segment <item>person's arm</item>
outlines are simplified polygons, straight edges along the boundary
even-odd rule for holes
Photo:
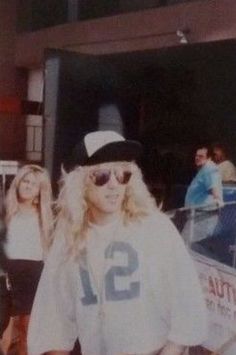
[[[223,201],[222,190],[222,182],[220,174],[217,168],[211,167],[211,169],[210,170],[206,170],[203,176],[203,179],[205,187],[209,194],[213,197],[214,201],[220,205],[221,205]]]
[[[186,347],[185,347],[181,345],[176,344],[170,341],[168,341],[162,350],[160,354],[161,355],[182,355]]]
[[[65,263],[64,256],[64,239],[57,238],[54,242],[48,255],[38,286],[31,314],[28,332],[28,354],[48,354],[68,355],[73,348],[78,335],[76,323],[76,293],[77,285],[74,284],[75,280],[74,273],[74,265],[68,258]],[[53,328],[53,332],[47,331]]]
[[[221,196],[220,196],[218,188],[217,188],[213,187],[215,188],[210,189],[210,193],[211,193],[213,197],[215,202],[220,206],[218,207],[221,207],[223,203]]]
[[[210,192],[213,196],[215,200],[220,200],[220,197],[219,192],[217,188],[213,187],[210,191]]]
[[[168,338],[166,344],[160,355],[181,355],[186,347],[200,345],[207,337],[207,314],[205,301],[197,273],[193,261],[185,247],[183,241],[175,228],[171,222],[167,220],[165,229],[163,226],[163,245],[161,246],[165,263],[165,277],[166,283],[165,287],[166,293],[166,297],[170,318],[169,325],[170,323]]]

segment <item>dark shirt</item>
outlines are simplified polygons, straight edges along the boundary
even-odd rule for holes
[[[10,316],[11,302],[8,291],[6,285],[6,279],[4,273],[6,269],[7,265],[7,260],[6,256],[4,252],[4,245],[6,238],[6,230],[5,225],[1,219],[0,221],[0,338],[2,337],[3,333],[7,327],[9,322]],[[0,355],[1,355],[1,348],[0,350]]]
[[[0,222],[0,276],[2,272],[6,270],[7,259],[5,254],[4,251],[4,246],[6,239],[6,228],[4,223],[1,219]]]

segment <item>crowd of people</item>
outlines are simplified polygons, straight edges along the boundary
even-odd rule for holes
[[[52,211],[52,198],[49,178],[45,169],[35,165],[28,165],[21,168],[11,184],[6,198],[2,245],[6,258],[1,256],[2,266],[1,281],[7,276],[7,294],[11,296],[10,315],[13,322],[11,341],[15,338],[15,355],[38,355],[42,354],[59,355],[75,354],[92,355],[182,355],[187,348],[200,344],[207,338],[207,325],[205,304],[196,271],[180,235],[169,219],[157,207],[143,179],[142,174],[136,162],[142,151],[141,145],[136,141],[127,140],[114,131],[96,131],[86,135],[77,148],[75,167],[68,173],[64,172],[60,184],[60,193]],[[7,323],[6,308],[0,307],[1,333],[4,339]],[[10,354],[9,350],[2,348],[3,354]],[[81,351],[77,347],[79,340]]]
[[[222,144],[215,144],[211,147],[206,145],[199,146],[195,155],[195,165],[197,169],[197,173],[188,188],[185,198],[185,206],[188,207],[205,205],[209,205],[215,203],[221,205],[223,202],[223,196],[222,183],[236,183],[236,168],[229,158],[226,147]]]
[[[231,195],[235,188],[236,178],[236,169],[233,163],[229,159],[229,154],[225,145],[221,144],[215,144],[211,146],[202,145],[197,148],[195,155],[196,174],[188,187],[185,199],[185,214],[182,218],[182,226],[179,222],[183,239],[190,245],[191,243],[191,249],[209,258],[230,266],[234,266],[234,255],[232,251],[235,245],[235,234],[236,230],[235,219],[235,202],[231,196],[231,203],[227,204],[227,197],[223,193],[225,187],[230,186]]]

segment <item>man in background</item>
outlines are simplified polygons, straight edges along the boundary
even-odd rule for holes
[[[222,180],[223,183],[236,182],[236,168],[233,163],[229,160],[229,156],[227,147],[225,145],[221,144],[215,144],[213,147],[213,159],[216,164],[217,164]]]
[[[196,150],[195,159],[195,164],[198,171],[187,190],[187,193],[185,199],[185,206],[189,207],[213,204],[215,203],[222,204],[223,199],[222,188],[222,184],[220,174],[217,166],[211,159],[212,155],[209,147],[205,146],[201,146]]]

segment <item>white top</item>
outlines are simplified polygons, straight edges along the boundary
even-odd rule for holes
[[[91,132],[86,135],[84,139],[85,146],[89,157],[93,155],[96,151],[100,149],[104,146],[111,143],[125,141],[124,137],[122,137],[119,133],[112,131],[108,130],[106,131],[101,131]]]
[[[8,227],[7,234],[7,241],[5,247],[6,255],[11,259],[15,259],[34,260],[38,261],[43,259],[43,252],[40,240],[40,228],[37,214],[33,213],[28,213],[18,212],[11,220]]]
[[[37,355],[53,350],[70,351],[77,337],[79,337],[83,355],[117,355],[121,353],[136,354],[149,354],[162,348],[168,340],[184,345],[196,345],[204,341],[206,337],[206,313],[205,306],[197,275],[191,259],[176,229],[166,216],[159,212],[154,215],[144,219],[139,223],[133,223],[128,226],[118,225],[111,232],[111,228],[98,227],[94,229],[91,225],[87,240],[87,251],[80,257],[80,261],[65,258],[65,243],[63,239],[55,241],[48,257],[39,285],[34,304],[28,333],[29,355]]]
[[[218,163],[218,168],[223,182],[228,182],[232,181],[236,182],[236,168],[232,162],[228,160],[226,160],[219,164]]]

